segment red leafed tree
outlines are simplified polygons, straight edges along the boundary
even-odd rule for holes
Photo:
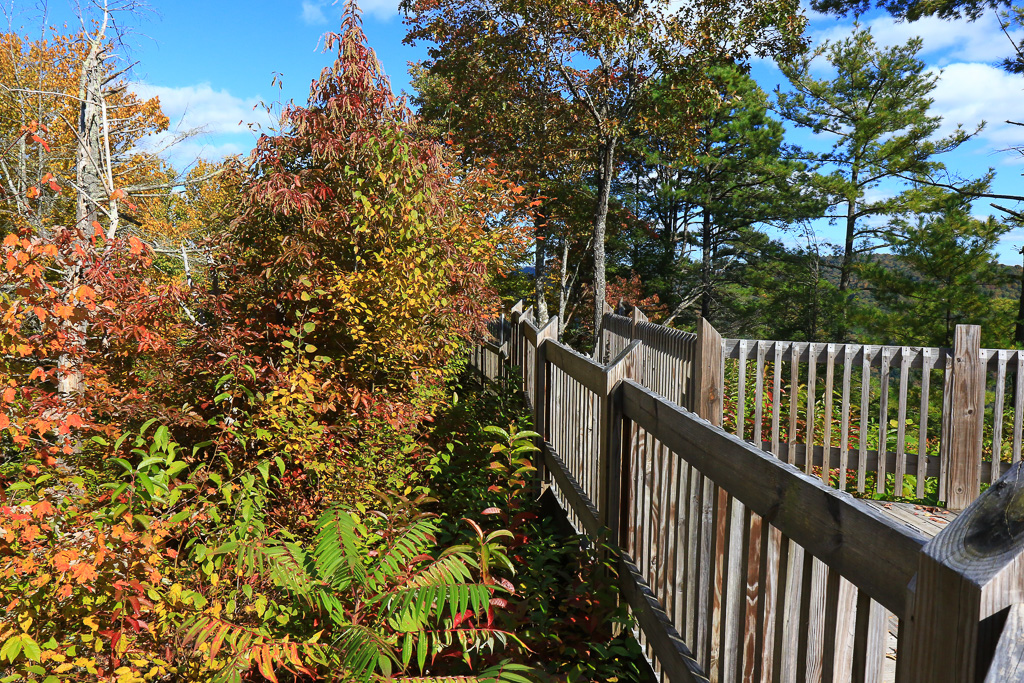
[[[262,137],[254,153],[250,176],[242,186],[240,211],[233,230],[239,248],[240,276],[258,284],[251,289],[251,311],[268,326],[270,343],[284,342],[329,361],[325,370],[358,391],[394,389],[433,373],[449,361],[472,324],[497,302],[487,282],[503,265],[508,248],[517,249],[521,240],[521,189],[503,182],[492,168],[461,168],[442,146],[419,135],[407,107],[395,98],[360,28],[357,10],[350,3],[345,10],[341,33],[326,35],[328,49],[337,49],[337,58],[312,85],[307,106],[289,106],[282,116],[282,134]]]

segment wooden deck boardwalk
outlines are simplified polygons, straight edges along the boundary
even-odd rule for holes
[[[900,502],[892,502],[868,499],[859,499],[859,502],[878,511],[902,524],[912,528],[929,538],[933,538],[949,525],[959,514],[939,507]],[[882,676],[882,683],[896,683],[896,665],[899,634],[899,621],[894,615],[889,614],[887,620],[888,639],[886,645],[886,654]]]
[[[958,513],[940,507],[921,505],[911,503],[893,502],[865,499],[859,499],[859,501],[900,522],[913,528],[929,538],[933,538],[958,516]]]
[[[942,379],[944,414],[940,455],[917,458],[910,450],[908,374],[916,362],[907,351],[882,348],[878,379],[870,350],[862,350],[862,387],[834,390],[836,350],[825,344],[824,404],[811,392],[781,411],[782,371],[740,354],[754,368],[753,406],[748,412],[743,380],[734,401],[724,381],[726,343],[705,320],[694,334],[679,335],[639,319],[610,320],[620,328],[597,362],[557,341],[557,318],[538,328],[530,310],[517,305],[496,341],[476,347],[470,364],[486,378],[514,378],[532,406],[544,479],[578,531],[608,540],[618,555],[620,594],[636,618],[638,639],[661,683],[768,683],[944,683],[1024,681],[1024,464],[1016,458],[1024,409],[994,429],[1012,425],[1009,441],[997,434],[990,439],[997,452],[1008,442],[1015,454],[1009,470],[981,467],[982,389],[978,345],[959,339]],[[966,503],[961,514],[928,506],[860,499],[831,487],[834,466],[856,470],[856,490],[866,493],[867,473],[878,483],[911,475],[941,477],[944,490]],[[900,368],[892,451],[884,427],[879,430],[880,452],[868,450],[863,421],[854,428],[848,398],[882,388],[877,415],[885,418],[894,362]],[[809,345],[807,360],[798,354],[792,366],[807,365],[808,385],[814,388],[818,346]],[[726,404],[732,413],[753,418],[737,422],[723,431]],[[1000,354],[996,384],[1007,379],[1008,355]],[[1016,384],[1013,404],[1024,407],[1024,384]],[[982,474],[995,481],[977,500]],[[923,424],[917,431],[919,451],[928,432]],[[821,415],[842,415],[838,427]],[[1006,402],[997,400],[993,411],[1000,414]],[[803,382],[794,370],[790,385]]]

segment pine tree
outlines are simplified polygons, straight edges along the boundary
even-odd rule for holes
[[[877,46],[869,29],[859,29],[851,36],[835,43],[826,42],[794,64],[781,66],[791,85],[792,92],[777,91],[777,105],[780,115],[818,135],[832,136],[833,142],[827,152],[805,152],[806,157],[832,170],[824,187],[843,210],[832,215],[845,223],[840,265],[839,290],[845,294],[851,287],[857,256],[878,249],[895,224],[876,219],[905,212],[917,191],[911,189],[890,194],[893,183],[906,182],[944,170],[934,156],[953,150],[973,135],[959,128],[946,138],[934,139],[942,118],[928,114],[938,76],[925,71],[925,63],[917,58],[922,42],[916,38],[903,45],[887,48]],[[812,63],[824,56],[837,75],[830,80],[812,77]],[[873,191],[887,196],[873,200],[867,198]]]
[[[1008,330],[1000,330],[997,300],[986,290],[986,286],[1001,284],[1006,272],[998,267],[994,251],[999,239],[1010,227],[992,217],[982,220],[971,217],[967,207],[960,203],[944,208],[941,213],[900,222],[899,229],[887,242],[897,261],[896,268],[877,260],[865,265],[860,274],[870,287],[881,308],[861,312],[866,327],[879,341],[917,344],[931,346],[952,346],[956,324],[980,324],[985,335],[1008,335]]]

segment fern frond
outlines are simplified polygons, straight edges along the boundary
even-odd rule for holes
[[[398,676],[387,679],[391,683],[536,683],[541,678],[537,669],[529,666],[510,662],[506,660],[494,666],[488,668],[475,675],[443,676]]]
[[[379,558],[372,572],[373,578],[378,585],[384,583],[400,574],[402,570],[427,549],[433,547],[436,542],[437,523],[433,519],[425,517],[411,520],[390,540],[386,547],[379,550]]]
[[[337,509],[326,513],[318,520],[313,553],[314,563],[317,575],[327,581],[336,590],[343,591],[354,583],[358,586],[365,586],[369,580],[362,560],[357,525],[350,513]]]
[[[310,675],[315,674],[303,660],[319,663],[324,660],[323,646],[317,643],[299,643],[271,638],[256,628],[239,625],[208,614],[198,614],[187,620],[184,626],[183,645],[191,647],[209,661],[215,660],[219,654],[227,656],[227,661],[218,671],[214,679],[218,683],[236,683],[255,664],[266,679],[275,680],[275,669],[282,669],[295,673]]]
[[[393,645],[382,635],[373,629],[361,624],[349,624],[341,628],[331,647],[337,653],[346,672],[357,680],[367,682],[371,681],[378,668],[386,668],[385,673],[389,675],[392,662],[397,662],[398,658]]]
[[[256,549],[257,554],[261,558],[260,569],[269,575],[272,582],[278,587],[287,591],[293,595],[306,598],[308,602],[312,602],[310,596],[320,583],[310,576],[307,569],[310,565],[310,559],[302,547],[294,543],[267,544]]]

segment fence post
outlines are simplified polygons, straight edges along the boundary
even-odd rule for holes
[[[981,479],[981,416],[984,410],[984,393],[986,370],[981,361],[980,354],[981,328],[976,325],[956,325],[952,373],[948,459],[947,470],[946,503],[950,510],[959,511],[965,509],[979,494]]]
[[[645,314],[638,308],[634,306],[630,316],[632,322],[631,339],[637,339],[637,325],[640,323],[645,323],[650,321]]]
[[[924,683],[969,683],[984,680],[994,655],[1010,607],[1021,600],[1024,589],[1024,463],[1017,463],[922,549],[918,570],[908,597],[908,620],[900,625],[900,647],[897,680]]]
[[[549,318],[547,324],[537,333],[537,344],[535,352],[535,367],[531,369],[534,374],[534,429],[540,436],[535,445],[539,448],[539,453],[543,453],[544,444],[549,438],[550,392],[548,386],[549,369],[546,361],[548,341],[555,342],[557,337],[559,323],[557,314]],[[538,477],[541,482],[546,481],[546,474],[544,470],[543,457],[537,458]]]
[[[523,308],[523,301],[519,300],[512,308],[510,312],[511,329],[510,350],[510,357],[511,365],[517,367],[521,367],[522,361],[522,334],[520,321]]]
[[[697,346],[698,356],[696,364],[696,397],[695,406],[697,414],[719,428],[723,421],[723,403],[722,399],[724,391],[723,360],[723,343],[721,335],[707,320],[702,318],[698,321],[697,332]]]
[[[621,389],[616,392],[616,385],[623,379],[635,379],[640,376],[641,346],[640,341],[633,341],[615,365],[608,366],[605,371],[605,390],[600,402],[601,427],[598,468],[600,478],[598,490],[603,500],[597,502],[600,523],[611,531],[613,542],[624,548],[621,532],[621,519],[623,476],[624,469],[623,464],[624,434],[621,406]]]

